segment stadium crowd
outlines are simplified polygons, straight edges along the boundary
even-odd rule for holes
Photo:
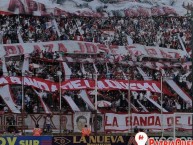
[[[173,49],[182,49],[179,39],[180,36],[186,49],[189,51],[191,35],[190,29],[191,25],[188,17],[151,17],[144,20],[142,17],[132,18],[121,18],[117,17],[107,18],[75,17],[41,17],[17,15],[11,16],[4,16],[0,15],[0,44],[21,43],[26,43],[43,42],[61,40],[73,40],[99,43],[107,45],[116,45],[125,46],[131,43],[136,43],[149,46],[156,46],[165,47]],[[118,59],[116,55],[112,55],[104,53],[96,54],[86,54],[82,55],[70,54],[62,54],[58,52],[50,52],[42,51],[41,53],[35,52],[31,53],[29,57],[29,71],[24,75],[38,77],[56,82],[60,81],[57,74],[58,70],[62,72],[62,82],[67,77],[64,75],[65,69],[62,64],[64,61],[71,72],[69,78],[94,79],[95,74],[98,74],[98,79],[115,79],[146,80],[148,77],[154,80],[160,81],[160,76],[162,75],[168,79],[173,79],[183,90],[184,88],[191,96],[189,83],[191,79],[189,71],[182,67],[182,62],[188,62],[190,59],[180,60],[176,60],[172,62],[169,60],[157,60],[161,63],[179,64],[173,70],[169,66],[159,70],[151,58],[140,58],[128,55]],[[128,92],[122,92],[118,91],[98,91],[99,100],[106,100],[112,104],[104,110],[107,111],[128,111],[128,99],[127,101]],[[154,101],[161,105],[161,98],[160,94],[149,94],[143,91],[136,92],[132,91],[131,95],[132,111],[146,112],[140,104],[142,104],[149,111],[160,111],[145,96],[149,95]],[[179,97],[172,88],[168,87],[173,95],[170,96],[164,95],[162,103],[164,108],[169,111],[190,111],[190,104]],[[33,88],[25,86],[24,92],[26,113],[35,113],[43,111],[43,108]],[[22,68],[24,60],[24,56],[14,56],[6,58],[6,65],[8,74],[6,74],[1,70],[1,76],[5,75],[12,76],[22,76]],[[59,111],[59,92],[57,91],[53,93],[43,91],[43,99],[52,111]],[[83,110],[88,110],[89,108],[79,96],[79,91],[62,91],[63,95],[67,94],[72,97],[78,106]],[[21,101],[22,96],[21,91],[21,86],[12,86],[11,89],[14,94],[15,103],[21,108]],[[71,111],[70,107],[64,99],[62,101],[63,111]],[[153,63],[155,67],[153,68],[143,64],[143,62],[149,62]],[[9,111],[2,100],[1,107],[5,112]],[[144,77],[141,73],[140,68],[148,75]],[[90,98],[94,102],[93,94],[89,94]],[[128,41],[128,37],[131,41]]]
[[[152,17],[144,19],[143,17],[131,18],[126,18],[114,17],[108,18],[74,17],[39,17],[22,15],[8,16],[4,16],[0,15],[0,27],[1,37],[0,41],[2,44],[17,43],[22,42],[26,43],[39,42],[53,41],[58,40],[73,40],[90,42],[94,42],[109,45],[120,45],[118,46],[128,45],[128,37],[132,39],[134,43],[150,46],[157,46],[170,48],[175,49],[183,49],[179,42],[178,35],[181,37],[184,44],[188,50],[190,44],[191,34],[190,30],[191,26],[190,21],[188,17]]]
[[[146,74],[149,74],[145,77],[148,77],[154,80],[160,81],[160,77],[162,73],[162,70],[151,69],[147,67],[127,65],[124,63],[124,59],[118,63],[114,63],[106,62],[104,57],[102,61],[97,61],[99,57],[94,58],[95,61],[91,62],[81,62],[77,60],[84,60],[85,58],[89,58],[89,55],[71,55],[72,59],[76,57],[75,61],[68,62],[69,59],[66,59],[66,63],[71,71],[72,72],[70,76],[65,76],[64,73],[65,69],[62,65],[62,62],[55,60],[51,61],[50,59],[37,59],[37,56],[30,56],[30,67],[29,71],[25,76],[37,77],[45,79],[52,81],[58,82],[57,70],[62,70],[62,80],[64,81],[66,77],[74,79],[74,78],[87,79],[94,79],[97,72],[98,74],[98,79],[128,79],[128,75],[130,80],[147,80],[140,72],[138,68],[143,69]],[[128,92],[126,91],[121,92],[117,90],[118,91],[98,91],[98,100],[104,100],[108,101],[112,104],[109,107],[101,108],[104,111],[119,111],[123,112],[128,110]],[[165,95],[163,97],[163,107],[170,112],[175,111],[186,111],[190,110],[190,104],[179,97],[174,90],[168,86],[172,95],[171,96]],[[131,90],[131,99],[132,107],[133,111],[142,112],[146,112],[140,104],[140,103],[149,111],[159,111],[159,109],[147,99],[147,92],[143,91],[136,92]],[[33,89],[33,88],[25,86],[24,94],[25,94],[25,106],[27,113],[35,113],[44,111],[37,94]],[[186,92],[190,93],[190,88],[187,87],[187,82],[190,81],[190,76],[186,76],[186,71],[181,67],[172,70],[166,67],[165,72],[168,74],[166,79],[170,77],[169,79],[173,79],[182,89],[186,89]],[[10,61],[7,61],[8,75],[13,76],[21,76],[22,66],[21,62],[23,62],[23,57],[9,57]],[[52,111],[59,111],[59,91],[52,93],[44,91],[42,97],[45,103],[49,106]],[[79,95],[79,91],[62,91],[62,95],[67,95],[72,97],[75,102],[82,110],[87,111],[90,110]],[[11,89],[14,94],[16,103],[21,110],[22,93],[21,95],[21,86],[16,86],[12,85]],[[148,96],[156,102],[161,105],[161,98],[160,94],[153,93]],[[64,111],[72,111],[69,105],[63,98],[62,102]],[[94,98],[92,93],[89,96],[94,104]],[[63,58],[69,57],[69,55],[63,56]],[[168,85],[165,82],[164,85]]]

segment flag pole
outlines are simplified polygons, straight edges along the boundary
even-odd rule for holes
[[[97,96],[98,88],[97,83],[98,77],[96,72],[95,77],[95,109],[96,111],[98,107],[97,106],[97,100],[98,102],[97,98],[98,100]]]
[[[59,90],[60,104],[60,135],[61,133],[61,120],[62,106],[62,101],[61,103],[62,99],[61,96],[62,98],[61,89],[61,75],[59,75]]]
[[[24,76],[22,71],[22,78],[21,76],[22,82],[22,105],[21,103],[22,107],[21,105],[22,111],[22,135],[24,135]]]
[[[57,71],[57,74],[59,78],[59,104],[60,118],[60,135],[61,133],[61,120],[62,106],[62,100],[61,87],[61,78],[62,72],[61,71]]]
[[[95,111],[94,124],[94,131],[97,136],[97,112],[98,108],[97,103],[98,99],[97,95],[98,91],[98,82],[97,84],[98,76],[96,72],[95,77]]]
[[[163,77],[161,73],[161,134],[163,138],[164,129],[163,122]]]
[[[130,92],[130,77],[128,74],[128,89],[127,87],[128,95],[128,123],[129,121],[128,125],[129,123],[128,134],[131,133],[132,133],[132,122],[131,109],[131,99],[130,95],[131,97]],[[131,124],[130,125],[130,123],[131,123]]]

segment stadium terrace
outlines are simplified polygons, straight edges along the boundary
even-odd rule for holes
[[[161,133],[189,135],[192,131],[192,68],[192,20],[189,14],[193,4],[183,0],[163,1],[141,0],[44,0],[1,0],[0,5],[0,117],[0,133],[23,134],[31,134],[35,130],[44,135],[59,134],[76,134],[80,135],[85,129],[91,136],[85,137],[76,136],[52,137],[56,144],[71,142],[90,144],[112,144],[128,142],[124,136],[108,136],[108,134],[124,133],[131,134],[143,131],[149,134]],[[164,141],[160,144],[172,144],[175,142]],[[14,138],[16,144],[24,139]],[[152,144],[158,144],[158,141],[150,140]],[[33,139],[29,138],[25,139],[33,143]],[[51,145],[52,139],[49,135],[49,142]],[[47,145],[45,136],[43,142]],[[179,144],[186,143],[180,140]],[[190,140],[187,144],[193,144]],[[107,136],[100,136],[105,133]],[[95,132],[99,136],[94,136]]]

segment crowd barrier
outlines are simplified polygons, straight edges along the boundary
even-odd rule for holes
[[[13,136],[1,136],[0,139],[0,145],[138,145],[136,144],[134,136],[86,136],[88,137],[80,136],[42,136],[38,137],[30,136],[17,136],[19,137]],[[173,137],[166,136],[168,137],[150,137],[153,138],[155,140],[173,140]],[[192,137],[177,137],[185,140],[192,140]]]

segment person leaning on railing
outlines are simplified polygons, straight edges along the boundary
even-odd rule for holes
[[[82,128],[82,136],[89,136],[91,132],[91,129],[88,127],[87,126],[86,124],[84,128]]]
[[[41,136],[42,132],[42,130],[43,129],[39,128],[39,124],[36,124],[36,126],[33,131],[33,136]]]

